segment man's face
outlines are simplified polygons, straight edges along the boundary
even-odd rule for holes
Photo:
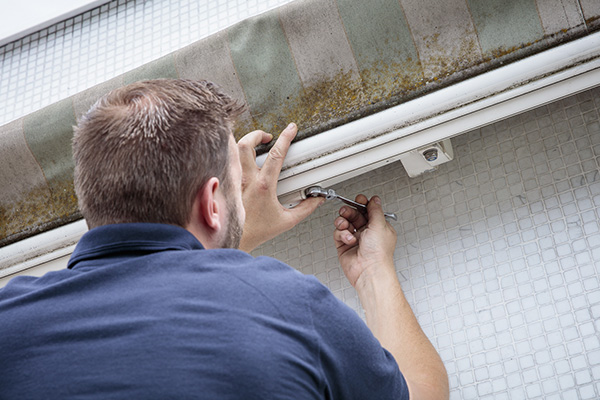
[[[241,188],[242,172],[238,149],[232,134],[229,140],[229,156],[230,160],[229,167],[229,192],[224,194],[226,198],[227,212],[227,220],[226,224],[225,235],[222,241],[221,248],[238,248],[242,235],[245,218],[245,211],[242,200],[242,192]]]

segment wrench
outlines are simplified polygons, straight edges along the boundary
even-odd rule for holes
[[[313,186],[305,189],[305,195],[308,197],[324,197],[327,199],[325,200],[338,199],[344,203],[356,209],[363,214],[367,213],[367,206],[338,195],[333,189],[325,189],[319,186]],[[393,213],[384,213],[384,217],[397,221],[397,216]]]

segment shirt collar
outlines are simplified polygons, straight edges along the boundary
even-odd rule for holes
[[[154,252],[168,250],[200,250],[204,247],[190,232],[181,227],[173,225],[152,223],[124,223],[118,224],[106,225],[94,228],[83,235],[76,247],[68,263],[68,268],[73,268],[82,261],[107,256],[118,253],[123,255],[127,253]]]

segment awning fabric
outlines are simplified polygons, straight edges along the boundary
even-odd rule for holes
[[[299,140],[384,109],[570,40],[589,34],[600,27],[600,7],[595,0],[508,0],[500,2],[481,0],[381,0],[370,2],[359,0],[299,0],[241,22],[227,29],[143,66],[0,127],[0,247],[80,218],[73,186],[73,164],[71,152],[72,126],[97,98],[114,88],[143,79],[170,78],[207,79],[217,83],[233,96],[248,105],[248,111],[236,125],[236,138],[251,130],[260,129],[276,134],[292,120],[300,127]]]

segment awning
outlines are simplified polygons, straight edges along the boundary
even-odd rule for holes
[[[209,79],[219,84],[234,97],[246,103],[249,110],[238,123],[235,134],[238,138],[255,128],[277,133],[291,121],[298,123],[300,145],[316,138],[325,147],[305,146],[307,152],[294,151],[282,179],[321,167],[310,163],[352,147],[355,155],[372,151],[364,142],[380,148],[399,138],[411,136],[420,123],[470,105],[529,83],[544,79],[581,64],[589,65],[597,58],[598,42],[592,34],[600,25],[600,9],[593,0],[581,1],[582,10],[572,8],[567,1],[558,8],[551,2],[517,0],[498,2],[483,1],[389,0],[370,2],[355,0],[300,0],[245,21],[132,71],[0,127],[0,247],[80,218],[73,186],[73,163],[71,157],[72,126],[97,98],[112,89],[141,79],[170,78]],[[428,96],[448,90],[499,68],[588,35],[591,39],[583,45],[591,48],[551,68],[540,68],[535,76],[509,78],[494,89],[464,93],[443,105],[428,103],[436,99]],[[386,114],[395,113],[394,123],[381,129],[361,129],[373,121],[365,118]],[[418,104],[425,117],[402,113],[402,105]],[[391,149],[382,162],[418,143]],[[351,138],[339,130],[350,126],[361,127]],[[299,183],[289,190],[282,190],[281,194],[294,193]],[[388,136],[401,129],[408,129],[397,136]]]

